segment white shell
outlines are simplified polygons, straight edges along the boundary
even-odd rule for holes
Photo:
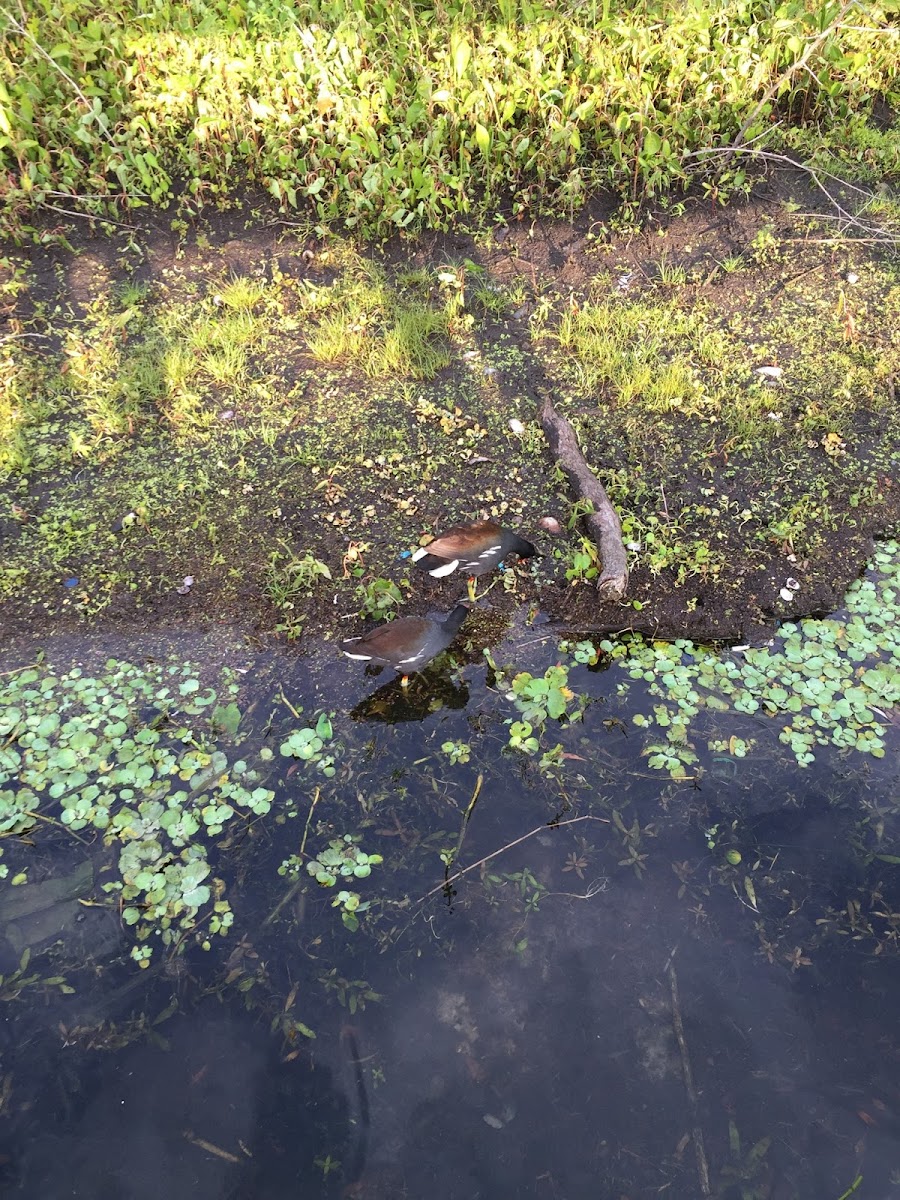
[[[788,587],[784,587],[780,589],[780,595],[783,600],[788,601],[792,600],[794,597],[794,593]]]
[[[525,427],[523,423],[516,418],[512,418],[509,422],[509,429],[515,434],[521,436],[525,431]]]

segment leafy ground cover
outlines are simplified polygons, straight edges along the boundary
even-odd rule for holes
[[[702,211],[620,237],[597,206],[573,223],[511,223],[476,232],[390,242],[378,254],[344,238],[280,222],[265,201],[189,226],[176,217],[94,237],[69,229],[69,248],[9,252],[2,261],[6,336],[0,348],[0,609],[6,632],[88,622],[229,621],[295,639],[310,625],[343,635],[348,621],[451,601],[455,588],[413,577],[401,554],[439,526],[489,513],[538,540],[546,557],[497,579],[487,603],[510,608],[512,591],[575,625],[681,633],[696,640],[742,635],[781,616],[833,609],[870,554],[872,532],[889,530],[896,517],[900,292],[895,255],[862,239],[833,241],[829,208],[800,176],[779,176],[754,203],[710,218]],[[570,418],[620,512],[631,555],[632,584],[627,603],[599,605],[589,583],[597,568],[535,419],[535,398],[547,388]],[[548,512],[562,519],[564,536],[554,540],[536,525]]]
[[[599,188],[611,188],[630,203],[662,196],[698,178],[714,200],[747,187],[745,149],[798,150],[825,162],[835,157],[874,178],[897,173],[896,139],[881,119],[898,95],[898,35],[887,5],[781,3],[672,6],[648,0],[623,5],[503,0],[485,6],[454,0],[400,5],[323,0],[297,6],[278,0],[228,5],[160,3],[138,13],[126,0],[106,0],[100,8],[72,0],[0,12],[0,191],[7,230],[27,230],[36,206],[86,209],[111,215],[135,205],[164,203],[183,191],[188,205],[223,199],[244,179],[263,186],[286,211],[313,206],[319,219],[370,230],[446,225],[453,217],[510,202],[514,213],[577,208]]]

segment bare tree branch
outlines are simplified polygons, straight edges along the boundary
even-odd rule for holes
[[[602,564],[602,572],[597,583],[598,590],[604,598],[621,599],[626,593],[628,582],[627,556],[622,538],[621,524],[604,488],[586,462],[571,423],[556,411],[549,397],[545,395],[540,403],[539,418],[552,452],[578,497],[592,502],[594,511],[586,515],[585,524],[598,548]]]

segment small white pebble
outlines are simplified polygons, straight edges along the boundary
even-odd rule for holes
[[[558,535],[562,532],[562,528],[559,522],[555,517],[549,516],[544,516],[538,522],[538,526],[553,535]]]
[[[525,427],[523,423],[515,417],[509,420],[509,429],[515,434],[521,436],[525,431]]]
[[[787,587],[783,587],[780,591],[780,595],[783,600],[787,601],[791,601],[794,597],[794,593]]]
[[[858,282],[858,275],[854,272],[849,272],[846,276],[846,281],[850,284],[854,284]]]
[[[767,379],[776,380],[780,379],[783,373],[783,369],[777,366],[767,365],[761,367],[755,368],[755,373]]]
[[[636,541],[631,541],[626,543],[627,549],[631,551],[636,552],[641,549],[641,543]]]

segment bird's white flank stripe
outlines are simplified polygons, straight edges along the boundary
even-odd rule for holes
[[[502,545],[498,544],[488,548],[479,555],[479,559],[489,558],[502,549]]]
[[[434,578],[442,578],[452,573],[459,566],[459,560],[455,559],[429,571],[428,574]]]
[[[365,654],[355,654],[346,650],[341,651],[349,658],[353,660],[366,661],[370,661],[372,656]]]
[[[400,660],[400,665],[412,664],[418,661],[422,656],[421,652],[411,657]]]

